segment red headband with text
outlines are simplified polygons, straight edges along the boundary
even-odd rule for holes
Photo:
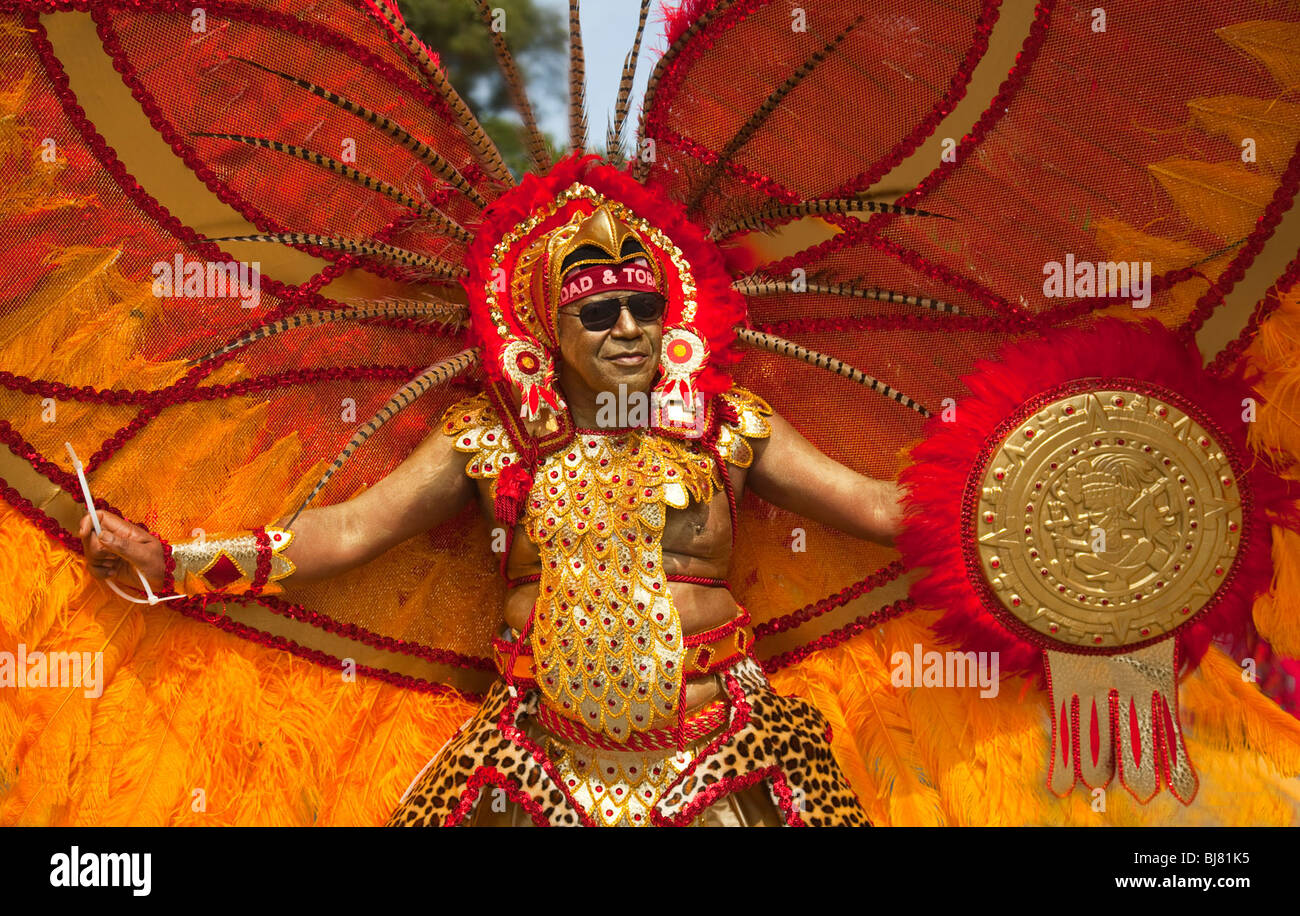
[[[597,264],[579,270],[564,279],[561,287],[559,304],[562,306],[587,296],[609,291],[658,292],[654,274],[645,258],[638,258],[622,264]]]

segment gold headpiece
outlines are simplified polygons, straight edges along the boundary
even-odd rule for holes
[[[634,258],[644,258],[654,275],[657,287],[663,289],[663,270],[639,233],[616,215],[608,203],[601,203],[589,215],[576,211],[568,221],[535,241],[516,263],[512,284],[515,303],[530,303],[531,307],[519,308],[519,316],[537,338],[558,347],[557,313],[563,274],[573,269],[605,264],[619,264]],[[564,269],[565,258],[587,245],[599,249],[605,256],[594,255],[575,262]],[[622,255],[623,247],[628,238],[638,241],[639,247],[635,254]]]

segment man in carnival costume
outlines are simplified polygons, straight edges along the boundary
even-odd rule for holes
[[[1300,522],[1295,511],[1297,282],[1294,241],[1250,298],[1234,292],[1300,188],[1300,138],[1276,114],[1295,77],[1296,11],[1227,0],[1146,3],[1105,20],[1051,0],[1018,9],[992,0],[864,6],[854,0],[687,0],[671,7],[638,118],[629,96],[652,3],[644,0],[601,157],[589,155],[579,8],[570,3],[569,156],[553,159],[491,6],[475,1],[520,118],[531,171],[519,179],[392,0],[240,0],[202,11],[170,0],[0,0],[0,145],[14,179],[0,188],[7,289],[0,311],[0,555],[9,558],[0,621],[0,823],[133,824],[1296,824],[1300,729],[1282,672],[1300,653]],[[8,688],[9,660],[60,650],[104,655],[102,690]]]
[[[745,491],[860,537],[889,542],[898,526],[896,485],[864,477],[827,458],[753,393],[734,387],[708,356],[724,347],[743,309],[707,242],[668,201],[655,201],[635,182],[593,157],[572,157],[502,200],[487,216],[494,231],[480,233],[469,282],[476,331],[499,372],[487,392],[451,406],[436,431],[394,473],[351,502],[303,513],[291,528],[268,527],[273,584],[336,575],[458,512],[471,498],[508,531],[506,632],[495,648],[502,680],[406,793],[393,824],[863,824],[867,821],[830,752],[828,724],[810,703],[776,695],[748,651],[753,641],[749,616],[726,589],[736,503]],[[247,588],[258,576],[255,535],[177,545],[171,550],[176,586],[186,593]],[[111,515],[110,540],[103,543],[83,521],[88,557],[100,570],[113,570],[115,550],[161,585],[166,570],[162,544]],[[504,813],[492,812],[487,787],[504,788],[512,803]]]

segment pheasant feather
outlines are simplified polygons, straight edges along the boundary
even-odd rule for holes
[[[406,128],[384,115],[356,103],[328,89],[301,78],[290,75],[245,58],[235,56],[235,59],[292,83],[378,128],[417,156],[442,180],[480,207],[486,207],[486,201],[454,166],[429,145],[414,137]]]
[[[367,5],[381,15],[396,37],[415,58],[435,89],[446,101],[456,122],[473,148],[480,163],[484,165],[494,180],[508,187],[515,183],[499,151],[450,82],[442,68],[430,56],[423,43],[395,12],[381,2]]]
[[[461,351],[450,358],[429,367],[397,391],[373,417],[359,428],[348,443],[335,459],[304,501],[295,512],[285,527],[291,527],[294,521],[349,458],[380,428],[433,387],[446,382],[470,368],[478,361],[478,351],[472,348]]]
[[[724,148],[694,193],[686,208],[688,213],[697,210],[705,195],[720,177],[737,152],[748,143],[790,92],[815,71],[817,67],[832,54],[865,17],[859,15],[823,46],[815,51],[779,86],[769,95],[754,113],[743,124]]]
[[[192,136],[230,140],[292,156],[337,174],[356,184],[381,194],[396,202],[415,210],[420,217],[436,224],[444,234],[460,242],[469,242],[472,238],[471,234],[456,222],[429,205],[422,203],[389,183],[369,176],[350,166],[306,148],[265,138],[245,135],[204,132],[194,132]]]
[[[805,216],[835,215],[859,212],[884,213],[897,215],[929,217],[950,220],[954,218],[921,209],[857,199],[814,199],[795,204],[774,206],[740,218],[715,225],[710,232],[710,238],[721,239],[737,233],[765,229],[771,222],[785,222]]]
[[[750,278],[732,283],[732,288],[746,296],[763,296],[793,293],[821,294],[866,299],[918,307],[947,314],[961,314],[960,308],[947,302],[929,297],[915,296],[877,288],[864,288],[845,283],[806,282],[796,287],[793,281]]]
[[[384,243],[374,241],[296,232],[284,232],[272,234],[214,237],[206,240],[214,242],[274,242],[292,245],[310,245],[360,256],[372,258],[425,272],[440,279],[455,280],[467,274],[467,270],[462,266],[422,255]]]
[[[795,358],[821,369],[835,373],[882,395],[926,417],[932,415],[925,407],[891,386],[834,357],[815,351],[774,335],[737,326],[736,333],[738,338],[746,343],[780,355]]]
[[[607,130],[606,157],[612,164],[621,166],[624,162],[622,151],[622,136],[630,106],[630,100],[636,72],[644,30],[647,23],[650,4],[650,0],[641,0],[638,23],[632,47],[624,62],[615,104],[614,119]]]

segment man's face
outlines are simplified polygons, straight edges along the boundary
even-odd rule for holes
[[[649,392],[657,373],[662,333],[662,320],[640,324],[626,307],[622,309],[615,324],[607,330],[590,331],[585,328],[577,314],[583,306],[606,299],[618,299],[630,295],[625,291],[609,291],[595,294],[567,304],[558,312],[558,333],[561,356],[560,375],[567,391],[576,394],[586,387],[591,393],[610,392],[617,393],[620,385],[626,386],[626,392]]]

